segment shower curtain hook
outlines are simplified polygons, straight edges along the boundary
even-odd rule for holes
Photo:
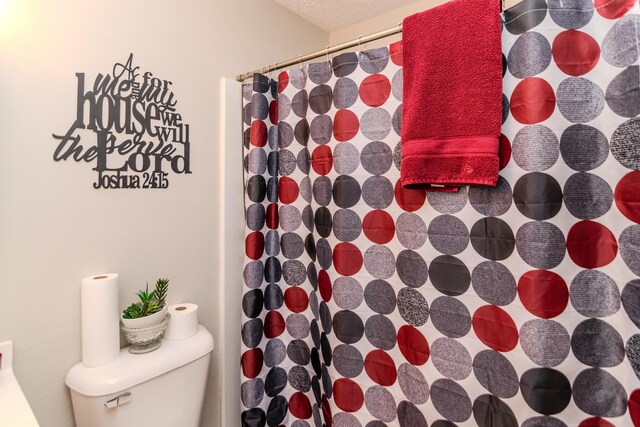
[[[298,57],[299,61],[299,64],[302,69],[302,58],[301,60],[302,55],[300,53]]]
[[[361,42],[362,35],[359,35],[358,38],[358,47],[359,51],[362,51]]]
[[[330,60],[329,55],[330,45],[327,45],[326,48],[326,62],[328,62],[329,64]]]

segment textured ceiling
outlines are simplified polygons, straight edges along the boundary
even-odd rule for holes
[[[304,19],[329,32],[337,30],[384,13],[402,6],[412,3],[412,1],[404,0],[273,0],[285,7],[304,18]]]

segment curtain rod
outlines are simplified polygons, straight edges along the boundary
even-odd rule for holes
[[[248,72],[236,76],[236,80],[240,82],[252,77],[257,73],[266,73],[293,65],[302,63],[325,55],[329,55],[336,52],[354,47],[369,42],[397,34],[402,32],[402,23],[391,28],[365,36],[361,36],[356,39],[347,42],[332,46],[327,46],[325,49],[304,55],[282,62],[281,62]]]
[[[320,50],[304,55],[299,55],[298,58],[293,58],[284,62],[280,62],[235,76],[238,82],[242,82],[247,79],[253,77],[254,74],[259,73],[263,74],[297,64],[312,60],[325,55],[329,55],[336,52],[347,49],[366,43],[394,35],[402,32],[402,22],[396,26],[365,36],[360,36],[356,39],[340,44],[332,46],[327,46],[324,50]],[[499,0],[501,13],[505,11],[505,0]]]

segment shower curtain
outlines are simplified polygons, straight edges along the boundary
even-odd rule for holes
[[[243,87],[246,225],[242,334],[241,421],[243,426],[335,427],[560,426],[640,426],[640,75],[638,62],[640,19],[637,1],[621,0],[526,0],[503,14],[504,85],[500,177],[497,187],[463,187],[459,193],[429,193],[401,188],[399,182],[402,87],[402,44],[337,56],[330,60],[281,73],[277,81],[260,74]]]

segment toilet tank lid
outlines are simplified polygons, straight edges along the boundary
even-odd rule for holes
[[[153,352],[142,354],[132,354],[128,352],[128,347],[121,349],[119,356],[113,361],[106,365],[98,367],[86,367],[82,363],[78,363],[71,368],[66,377],[65,382],[67,386],[79,393],[88,396],[102,396],[120,392],[187,364],[204,356],[211,352],[214,347],[213,337],[204,326],[199,325],[197,333],[192,337],[181,340],[162,340],[162,346]]]

